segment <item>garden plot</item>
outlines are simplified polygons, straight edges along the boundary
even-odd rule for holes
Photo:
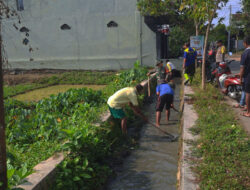
[[[101,90],[95,90],[88,88],[71,89],[65,92],[54,95],[36,102],[24,102],[9,98],[5,100],[5,111],[8,159],[8,175],[10,186],[22,183],[22,179],[34,171],[31,170],[35,165],[51,156],[58,151],[71,152],[60,166],[56,181],[55,189],[78,189],[84,185],[88,189],[97,189],[105,184],[106,180],[103,176],[109,176],[111,171],[106,160],[113,153],[114,149],[121,150],[122,145],[128,143],[128,139],[123,137],[118,126],[110,123],[105,123],[98,127],[93,125],[94,122],[98,122],[101,114],[107,110],[107,101],[108,97],[121,88],[128,86],[134,86],[139,82],[145,79],[148,70],[137,63],[133,69],[122,72],[115,76],[109,75],[103,76],[103,79],[98,81],[94,71],[92,77],[89,73],[89,79],[92,78],[92,83],[109,84]],[[56,80],[60,84],[61,78],[51,78],[49,84],[54,84]],[[77,73],[76,77],[67,78],[67,82],[74,81],[80,77]],[[127,109],[129,118],[134,119],[131,110]],[[140,97],[141,102],[144,97]]]
[[[117,72],[107,71],[64,71],[55,71],[52,73],[48,71],[35,71],[37,72],[31,71],[27,73],[19,73],[15,75],[11,75],[7,74],[4,75],[4,98],[12,97],[34,90],[51,86],[60,85],[106,85],[113,81],[114,77]]]
[[[56,86],[52,86],[35,90],[22,94],[13,97],[13,98],[20,101],[32,101],[36,102],[44,98],[47,98],[51,96],[52,95],[56,95],[60,93],[65,92],[70,89],[75,89],[84,88],[89,88],[95,90],[102,90],[107,85],[54,85]]]

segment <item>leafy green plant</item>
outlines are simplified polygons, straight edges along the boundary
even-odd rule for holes
[[[106,159],[111,155],[114,149],[121,149],[123,145],[127,142],[126,138],[122,136],[120,129],[114,124],[106,123],[99,127],[94,126],[93,123],[98,121],[98,117],[103,111],[107,109],[106,102],[108,97],[115,91],[121,88],[134,85],[146,78],[147,69],[140,66],[137,61],[134,68],[130,70],[121,72],[103,91],[96,91],[84,88],[80,89],[72,89],[66,92],[51,96],[36,103],[25,103],[11,99],[5,99],[5,115],[7,127],[6,131],[7,135],[9,162],[9,186],[19,184],[25,176],[31,173],[34,166],[41,161],[46,159],[57,151],[61,151],[70,152],[63,164],[59,166],[59,171],[56,181],[56,189],[78,189],[84,185],[88,189],[98,189],[106,182],[106,178],[111,172]],[[132,119],[130,112],[128,108],[129,117]],[[139,98],[142,100],[143,96]]]

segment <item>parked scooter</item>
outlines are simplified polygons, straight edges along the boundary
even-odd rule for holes
[[[240,98],[242,92],[242,88],[240,80],[240,76],[238,74],[236,75],[230,75],[224,74],[219,78],[219,82],[221,89],[222,87],[222,92],[227,95],[231,98],[236,99]]]
[[[229,66],[230,63],[234,61],[235,60],[229,60],[231,61],[227,61],[219,63],[219,64],[217,67],[215,62],[213,65],[211,71],[211,77],[210,81],[213,82],[217,82],[217,78],[218,80],[220,76],[221,77],[224,74],[228,75],[232,74],[231,71],[230,67]]]

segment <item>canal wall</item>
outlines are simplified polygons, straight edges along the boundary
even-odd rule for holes
[[[184,86],[183,84],[183,100],[181,104],[182,113],[181,126],[181,135],[179,153],[179,160],[177,178],[178,182],[177,187],[178,190],[194,190],[199,189],[199,185],[197,184],[195,175],[191,168],[192,168],[192,153],[191,146],[189,142],[195,140],[200,137],[194,136],[190,131],[190,129],[194,126],[196,121],[198,118],[198,116],[194,109],[192,104],[190,95],[194,93],[190,86]]]

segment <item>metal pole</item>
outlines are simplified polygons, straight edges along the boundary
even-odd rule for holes
[[[230,52],[230,47],[231,33],[231,28],[230,30],[231,24],[231,17],[232,11],[232,7],[230,4],[230,8],[228,9],[230,9],[229,22],[228,36],[228,52]]]
[[[137,38],[136,43],[137,55],[137,59],[140,63],[140,65],[143,65],[142,60],[142,16],[140,12],[138,11],[136,11],[136,19],[137,27],[136,25],[137,31]]]
[[[5,190],[7,187],[7,175],[6,156],[6,148],[5,129],[5,117],[4,110],[3,85],[3,68],[2,70],[3,65],[2,48],[2,40],[1,29],[1,25],[2,23],[0,18],[0,182],[2,185],[0,186],[0,190]]]
[[[139,15],[139,58],[140,60],[139,59],[140,62],[141,67],[143,65],[142,52],[142,16],[140,12]]]

